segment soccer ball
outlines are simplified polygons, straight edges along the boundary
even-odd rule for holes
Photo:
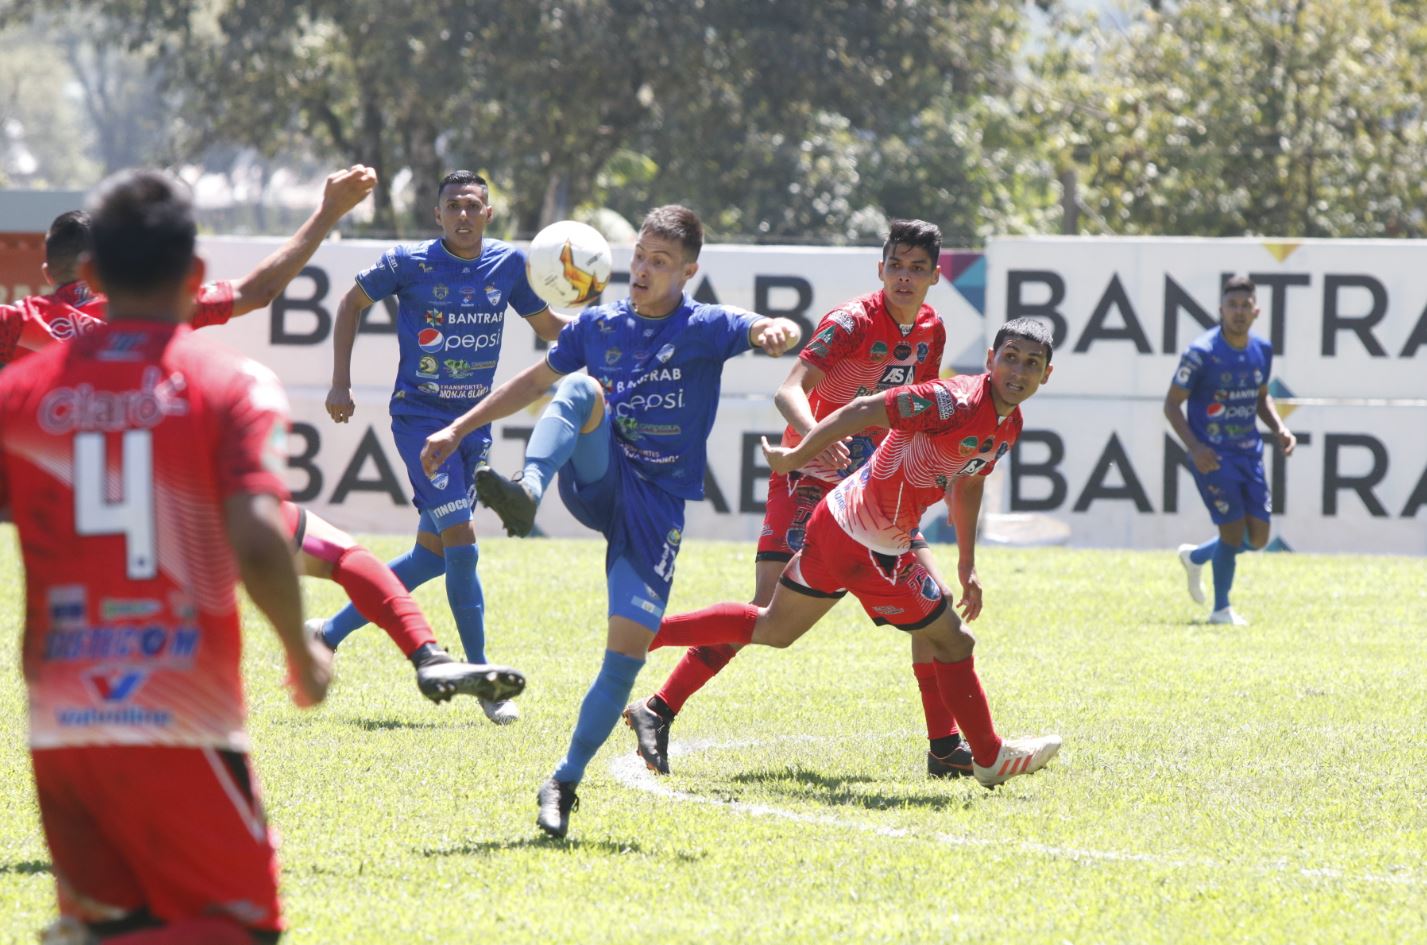
[[[571,307],[587,303],[600,294],[609,282],[612,269],[612,256],[609,244],[599,232],[590,226],[574,221],[567,220],[554,223],[541,230],[532,241],[527,251],[527,278],[534,291],[545,301],[554,307]]]

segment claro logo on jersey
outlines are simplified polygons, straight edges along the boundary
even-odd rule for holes
[[[46,394],[38,410],[38,421],[44,432],[58,436],[80,431],[115,431],[156,427],[166,416],[186,415],[188,406],[182,395],[186,388],[185,378],[177,372],[164,379],[158,367],[145,369],[139,390],[110,391],[96,390],[88,384],[57,388]]]

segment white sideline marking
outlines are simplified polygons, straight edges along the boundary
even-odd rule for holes
[[[623,786],[668,800],[712,806],[748,816],[761,817],[894,838],[914,838],[956,847],[977,848],[1008,845],[982,839],[938,832],[930,833],[877,825],[838,815],[801,813],[769,805],[705,796],[671,788],[648,768],[636,753],[619,754],[610,764],[611,773]],[[1427,879],[1411,874],[1355,874],[1329,867],[1296,867],[1284,860],[1255,864],[1236,863],[1204,858],[1176,858],[1155,854],[1071,848],[1020,840],[1010,845],[1023,852],[1079,862],[1138,863],[1169,868],[1214,870],[1237,869],[1263,874],[1288,873],[1314,880],[1336,880],[1409,887],[1427,887]],[[815,736],[790,736],[765,740],[693,740],[670,745],[670,758],[690,755],[701,751],[763,746],[776,741],[823,741]]]

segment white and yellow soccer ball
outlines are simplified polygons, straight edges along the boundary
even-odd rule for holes
[[[551,306],[565,308],[586,304],[599,295],[609,282],[612,269],[612,254],[607,240],[591,226],[570,219],[551,224],[540,231],[531,242],[527,250],[527,278],[534,291]]]

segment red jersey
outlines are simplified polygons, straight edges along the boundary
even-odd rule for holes
[[[924,512],[938,501],[949,498],[955,477],[988,474],[1021,434],[1022,420],[1019,406],[1003,419],[997,418],[991,393],[989,374],[955,376],[888,391],[883,395],[891,430],[861,472],[844,480],[826,498],[830,513],[843,529],[858,542],[880,553],[898,555],[908,550]]]
[[[27,608],[22,657],[30,698],[31,745],[34,749],[90,745],[204,746],[246,751],[235,562],[227,540],[223,501],[235,493],[263,493],[287,498],[281,475],[287,408],[281,386],[267,368],[195,336],[187,325],[127,321],[103,324],[68,344],[51,348],[0,372],[0,506],[9,504],[20,538],[26,573]]]
[[[10,305],[0,306],[0,321],[6,324],[6,329],[0,331],[0,365],[7,364],[30,353],[25,344],[26,335],[18,333],[6,343],[9,334],[8,325],[12,322],[25,332],[45,331],[57,341],[65,342],[94,329],[107,318],[107,296],[92,293],[85,282],[77,280],[57,287],[52,294],[25,297]],[[232,318],[234,294],[232,283],[221,281],[202,286],[195,297],[195,308],[191,322],[195,328],[227,323]]]
[[[924,382],[938,377],[946,340],[946,330],[936,310],[923,303],[911,325],[898,324],[887,309],[883,290],[851,300],[824,316],[813,338],[798,357],[825,374],[807,395],[815,421],[819,420],[858,397],[904,385]],[[851,465],[838,470],[815,460],[799,468],[800,473],[834,484],[860,467],[887,433],[885,427],[863,429],[854,439]],[[783,433],[783,444],[792,447],[803,439],[789,426]]]

